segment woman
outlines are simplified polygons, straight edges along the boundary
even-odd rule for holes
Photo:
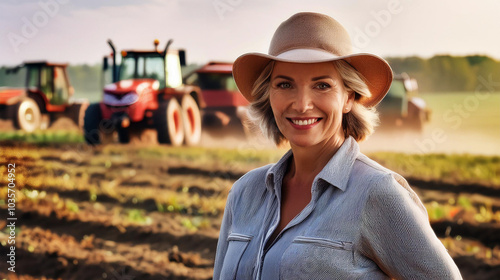
[[[372,133],[377,117],[374,107],[385,95],[392,81],[392,72],[385,60],[370,54],[353,54],[349,35],[342,26],[329,16],[313,13],[300,13],[293,16],[279,26],[273,37],[268,54],[250,53],[239,57],[234,63],[233,74],[239,89],[251,103],[251,110],[266,134],[277,143],[288,141],[292,149],[278,162],[249,172],[236,182],[229,194],[220,233],[213,279],[461,279],[458,269],[444,247],[431,229],[425,208],[401,176],[379,165],[360,153],[357,143]]]

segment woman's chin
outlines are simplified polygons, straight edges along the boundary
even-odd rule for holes
[[[287,139],[292,147],[294,146],[303,148],[315,146],[318,142],[316,138],[315,140],[313,137],[306,137],[300,136],[302,137],[292,137]]]

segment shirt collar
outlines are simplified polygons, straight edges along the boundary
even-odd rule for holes
[[[333,186],[345,191],[353,165],[359,153],[359,145],[350,135],[344,142],[339,149],[315,178],[313,185],[315,185],[317,180],[321,179]],[[276,191],[275,186],[280,186],[288,165],[288,163],[293,154],[290,149],[280,160],[269,169],[266,175],[266,187],[271,191]]]
[[[350,135],[344,142],[339,149],[335,154],[329,161],[316,177],[315,180],[321,179],[334,186],[344,191],[345,191],[350,177],[351,171],[355,161],[358,156],[359,152],[359,146],[357,142]]]
[[[283,155],[281,159],[269,169],[266,175],[266,187],[267,187],[269,191],[275,191],[275,186],[280,185],[281,185],[280,180],[281,182],[283,178],[287,169],[288,163],[291,158],[293,155],[292,150],[290,150],[284,155]]]

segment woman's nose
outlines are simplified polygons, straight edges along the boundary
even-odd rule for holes
[[[293,109],[300,113],[303,113],[313,108],[313,102],[311,94],[307,89],[298,89],[296,93],[293,98],[294,98],[292,105]]]

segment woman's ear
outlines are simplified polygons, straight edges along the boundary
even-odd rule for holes
[[[344,105],[343,109],[343,113],[345,114],[350,112],[354,103],[355,97],[355,93],[353,90],[349,89],[347,89],[347,98]]]

